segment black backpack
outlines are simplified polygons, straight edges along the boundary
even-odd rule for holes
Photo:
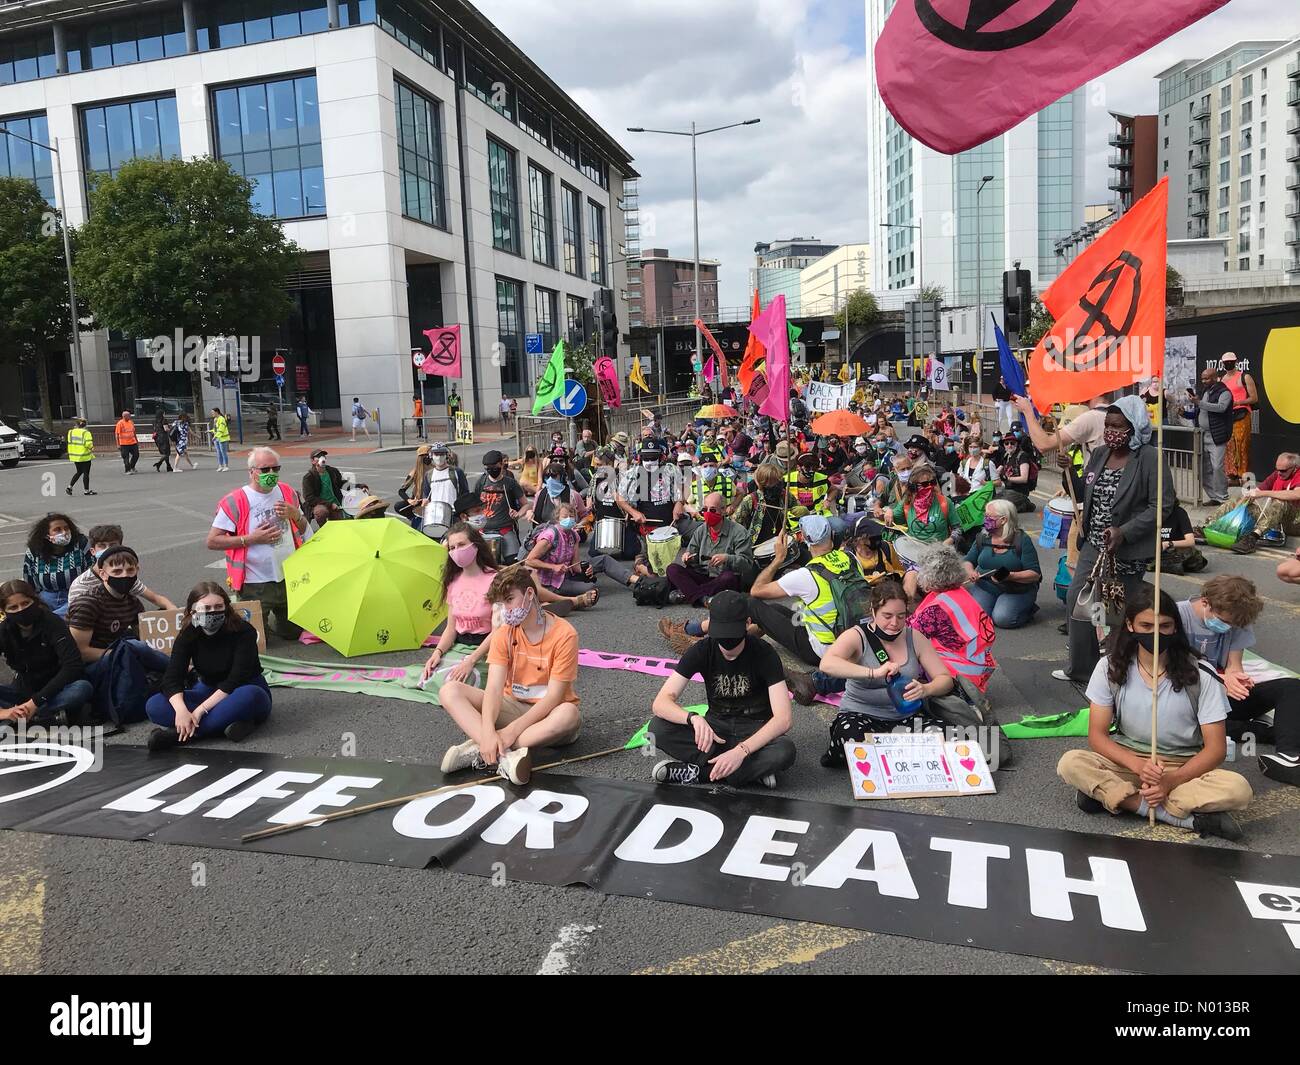
[[[634,602],[639,606],[649,606],[660,608],[668,605],[669,597],[672,587],[667,578],[659,576],[642,577],[633,587],[632,591]]]

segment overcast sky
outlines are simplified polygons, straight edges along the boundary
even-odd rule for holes
[[[527,0],[478,0],[478,7],[632,153],[640,176],[641,247],[665,247],[684,257],[692,253],[690,148],[686,138],[627,133],[628,125],[687,130],[692,119],[702,128],[758,117],[762,124],[713,134],[699,140],[701,255],[721,260],[721,307],[744,306],[755,242],[798,235],[841,243],[867,240],[867,193],[865,21],[863,0]],[[1159,104],[1154,74],[1185,57],[1203,58],[1240,39],[1295,37],[1300,31],[1294,0],[1233,0],[1224,8],[1094,83],[1089,89],[1086,176],[1088,202],[1107,202],[1109,110],[1152,114]]]

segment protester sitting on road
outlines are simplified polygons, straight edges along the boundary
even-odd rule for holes
[[[293,489],[280,480],[281,462],[278,452],[266,447],[256,447],[247,455],[248,483],[222,498],[206,541],[207,549],[225,552],[228,587],[240,598],[260,600],[268,629],[285,640],[296,640],[302,630],[288,618],[283,562],[300,546],[308,523]]]
[[[49,513],[34,524],[28,538],[22,567],[23,579],[36,588],[41,599],[59,617],[66,616],[70,588],[77,577],[89,568],[92,560],[87,539],[70,516],[58,513]]]
[[[710,605],[710,637],[695,644],[680,659],[654,699],[652,729],[655,748],[670,757],[655,764],[651,777],[660,784],[691,784],[704,779],[738,785],[757,782],[770,789],[777,785],[777,775],[793,766],[797,750],[787,734],[792,724],[791,704],[779,655],[767,642],[747,634],[747,597],[729,589],[715,594]],[[707,692],[707,716],[685,710],[679,699],[694,675],[700,674]]]
[[[826,651],[821,662],[821,671],[847,681],[836,717],[830,725],[830,745],[819,761],[826,768],[845,765],[844,742],[863,742],[870,733],[891,731],[894,727],[920,713],[924,720],[937,720],[929,711],[926,700],[952,692],[954,679],[927,637],[907,626],[908,608],[903,586],[894,578],[885,578],[872,586],[870,600],[871,616],[846,629]]]
[[[388,517],[386,512],[388,504],[379,497],[372,495],[366,495],[357,504],[356,519],[374,519]]]
[[[1256,487],[1244,489],[1239,499],[1230,500],[1208,516],[1204,524],[1208,526],[1243,503],[1255,521],[1253,530],[1239,538],[1230,549],[1239,554],[1252,554],[1262,541],[1284,544],[1286,536],[1300,528],[1300,456],[1295,453],[1280,453],[1275,461],[1275,469]],[[1195,530],[1198,543],[1205,543],[1204,526]]]
[[[1161,529],[1161,572],[1179,575],[1189,572],[1200,572],[1207,568],[1209,562],[1196,546],[1194,530],[1187,512],[1180,504],[1173,508],[1168,524]],[[1147,568],[1154,570],[1154,563]]]
[[[85,666],[85,675],[94,687],[94,711],[99,720],[110,719],[118,723],[142,720],[149,673],[161,673],[166,667],[167,657],[139,640],[138,617],[141,612],[140,601],[131,593],[139,578],[139,561],[136,552],[127,546],[107,548],[101,555],[97,566],[104,582],[69,606],[67,624]]]
[[[831,484],[826,474],[819,471],[819,460],[815,454],[809,452],[797,456],[795,471],[787,474],[785,478],[789,498],[788,505],[790,509],[802,508],[802,514],[813,514],[828,517],[835,515],[838,492]],[[792,529],[796,520],[793,516],[790,521]]]
[[[1241,839],[1242,829],[1230,811],[1245,809],[1253,795],[1249,783],[1239,774],[1221,769],[1226,753],[1226,719],[1230,711],[1225,685],[1209,664],[1200,661],[1188,640],[1177,608],[1169,594],[1161,592],[1157,617],[1154,587],[1143,584],[1127,597],[1124,624],[1118,628],[1112,649],[1095,666],[1086,693],[1089,700],[1089,749],[1068,751],[1058,762],[1058,776],[1077,790],[1076,803],[1086,813],[1125,811],[1146,819],[1151,809],[1162,823],[1232,840]],[[1157,684],[1156,758],[1151,758],[1152,684]],[[1157,625],[1160,633],[1159,659],[1152,653]]]
[[[124,537],[121,527],[117,525],[96,525],[89,530],[88,537],[92,566],[74,580],[68,591],[68,606],[72,605],[82,596],[102,585],[103,579],[98,566],[98,559],[108,549],[122,545]],[[138,580],[130,594],[159,610],[177,610],[176,604],[164,595],[155,592]]]
[[[995,625],[968,588],[968,577],[962,557],[949,545],[936,545],[926,549],[921,556],[916,574],[916,584],[925,595],[909,619],[910,626],[928,637],[961,689],[961,694],[971,702],[979,701],[996,669],[996,663],[991,652],[996,639]]]
[[[1030,496],[1037,487],[1039,471],[1038,458],[1030,441],[1013,428],[1005,447],[1006,461],[1001,470],[1001,486],[998,491],[999,498],[1011,501],[1019,513],[1032,512],[1037,508]]]
[[[328,452],[323,449],[315,449],[310,456],[311,467],[302,479],[302,508],[316,523],[319,528],[330,520],[349,518],[342,506],[345,488],[343,475],[337,468],[327,463]]]
[[[731,516],[733,521],[748,530],[751,545],[756,546],[773,538],[781,528],[782,500],[782,473],[777,467],[768,463],[762,463],[755,469],[753,477],[754,490],[743,495]]]
[[[494,560],[480,531],[460,521],[450,528],[446,542],[448,558],[435,609],[446,603],[448,615],[439,640],[425,664],[421,680],[426,681],[435,671],[448,651],[457,643],[470,646],[475,649],[448,671],[447,679],[465,682],[488,652],[488,638],[493,628],[493,610],[487,599],[487,592],[498,571]]]
[[[539,581],[562,597],[577,597],[583,607],[594,605],[598,597],[593,581],[585,579],[584,573],[592,573],[589,567],[585,570],[579,555],[579,540],[577,532],[577,509],[572,503],[559,502],[553,507],[554,521],[542,526],[535,535],[535,543],[523,564],[536,573]]]
[[[1300,680],[1259,657],[1244,660],[1244,652],[1255,645],[1253,624],[1265,608],[1253,582],[1242,576],[1218,575],[1203,584],[1201,595],[1178,603],[1179,616],[1191,647],[1215,668],[1223,679],[1230,705],[1226,727],[1229,735],[1239,740],[1248,732],[1262,742],[1274,739],[1277,754],[1259,756],[1259,767],[1267,777],[1300,787]]]
[[[463,470],[451,463],[451,452],[445,443],[437,442],[417,449],[414,465],[397,491],[401,501],[394,506],[395,513],[406,519],[417,530],[425,525],[426,509],[430,503],[444,503],[449,508],[453,507],[456,499],[469,491],[468,479]]]
[[[970,592],[998,628],[1013,629],[1026,625],[1037,609],[1036,601],[1042,578],[1041,566],[1033,539],[1019,528],[1016,507],[1008,500],[995,499],[989,502],[984,513],[983,529],[965,557],[965,569],[973,583]]]
[[[905,570],[892,544],[884,539],[885,528],[868,516],[863,516],[854,526],[852,533],[843,545],[844,551],[852,555],[857,561],[867,582],[874,584],[887,577],[893,577],[902,582]]]
[[[899,500],[888,509],[878,504],[874,512],[877,521],[887,521],[897,526],[905,522],[908,535],[923,544],[953,544],[959,532],[954,513],[955,505],[939,491],[936,470],[928,464],[915,463]],[[909,570],[904,583],[910,599],[915,598],[917,591],[915,573]]]
[[[271,714],[272,695],[262,673],[256,629],[239,615],[221,584],[201,580],[187,596],[182,626],[175,638],[159,691],[150,697],[146,705],[147,716],[156,725],[147,742],[151,751],[166,750],[178,744],[221,734],[233,742],[241,742]],[[189,686],[189,672],[197,673],[197,681]]]
[[[569,473],[564,464],[552,462],[546,469],[542,487],[538,494],[531,510],[531,521],[536,527],[555,522],[559,504],[566,504],[573,508],[576,527],[587,513],[587,506],[580,492],[571,482]]]
[[[726,517],[726,501],[722,492],[712,492],[704,497],[700,513],[702,523],[691,535],[678,562],[668,565],[666,575],[673,588],[669,603],[699,605],[724,589],[739,590],[749,584],[755,574],[751,543],[747,529]]]
[[[503,624],[493,631],[488,652],[489,671],[483,690],[458,681],[445,681],[438,694],[443,706],[468,739],[448,749],[440,765],[444,774],[475,766],[497,765],[499,774],[517,785],[524,782],[530,770],[529,750],[535,747],[573,744],[582,729],[575,683],[578,673],[578,638],[572,625],[540,608],[533,577],[524,566],[512,566],[498,573],[488,588],[487,602],[500,605]]]
[[[25,722],[46,726],[55,724],[60,712],[66,713],[69,725],[83,721],[83,709],[92,699],[93,687],[85,677],[81,656],[65,622],[51,611],[39,598],[36,589],[26,580],[13,580],[0,584],[0,607],[4,616],[0,624],[0,652],[14,673],[13,685],[0,685],[0,722]]]

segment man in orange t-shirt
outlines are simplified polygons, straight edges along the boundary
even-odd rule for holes
[[[555,747],[574,743],[582,727],[575,685],[578,669],[578,642],[576,630],[567,622],[541,610],[531,572],[520,565],[501,570],[488,588],[487,601],[500,608],[502,622],[490,636],[487,682],[481,689],[464,682],[446,680],[438,691],[442,705],[468,739],[448,749],[440,766],[445,774],[472,767],[481,769],[496,764],[500,775],[515,784],[526,783],[530,770],[529,747],[541,746]]]
[[[125,475],[133,475],[139,456],[139,445],[132,413],[124,410],[121,417],[115,424],[115,437],[123,463]]]
[[[413,417],[415,421],[416,432],[417,438],[423,439],[425,434],[424,425],[424,404],[420,395],[417,392],[413,397]]]

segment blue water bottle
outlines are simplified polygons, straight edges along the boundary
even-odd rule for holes
[[[911,682],[899,674],[895,674],[890,679],[887,686],[889,696],[900,716],[909,717],[923,709],[924,699],[908,699],[904,696],[904,692]]]

